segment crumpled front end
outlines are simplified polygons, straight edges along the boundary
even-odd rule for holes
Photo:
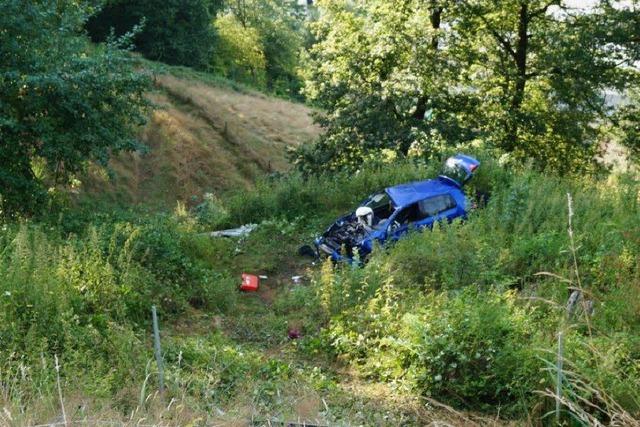
[[[369,233],[363,225],[358,222],[354,215],[347,215],[337,221],[320,237],[315,240],[315,245],[320,256],[324,256],[331,257],[334,261],[351,260],[356,253],[363,256],[370,252],[370,245],[364,244],[368,239]]]

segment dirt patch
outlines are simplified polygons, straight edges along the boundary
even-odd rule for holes
[[[272,287],[272,286],[268,284],[263,281],[260,285],[258,292],[258,294],[264,303],[269,306],[273,303],[277,295],[277,290]]]

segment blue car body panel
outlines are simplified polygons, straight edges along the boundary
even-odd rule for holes
[[[444,178],[440,178],[424,181],[420,181],[389,187],[385,191],[390,197],[396,207],[404,207],[428,198],[448,193],[460,193],[459,187],[454,184],[455,181]]]
[[[323,253],[329,256],[335,261],[345,260],[349,262],[353,260],[353,249],[357,249],[361,258],[365,257],[372,251],[375,241],[384,244],[389,241],[396,241],[412,230],[418,230],[432,227],[435,222],[444,221],[451,221],[456,218],[465,217],[469,208],[469,203],[462,189],[465,182],[470,179],[480,162],[471,157],[459,154],[448,159],[446,165],[455,165],[459,174],[458,180],[451,177],[442,175],[434,179],[413,182],[389,187],[384,190],[388,196],[393,211],[389,217],[376,226],[365,231],[358,227],[355,212],[343,216],[327,229],[324,234],[316,239],[315,243],[318,254]],[[437,197],[445,202],[445,206],[435,214],[401,224],[398,219],[407,214],[407,209],[418,209],[419,203],[428,203]],[[354,237],[348,239],[348,253],[342,254],[345,244],[342,238],[350,232]],[[368,205],[376,195],[374,195],[364,201],[361,205]],[[337,234],[341,239],[333,238]],[[339,233],[346,229],[345,233]]]

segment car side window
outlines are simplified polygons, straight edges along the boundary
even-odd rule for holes
[[[421,219],[437,215],[443,212],[456,207],[456,203],[452,196],[448,194],[437,196],[427,199],[423,200],[418,203]]]
[[[451,195],[446,194],[443,195],[432,197],[410,205],[402,209],[395,218],[395,222],[401,225],[420,221],[456,207],[456,203]]]

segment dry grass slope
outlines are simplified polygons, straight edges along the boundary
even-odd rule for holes
[[[302,105],[256,93],[244,93],[194,80],[164,74],[156,77],[156,90],[148,96],[156,107],[139,137],[148,148],[148,152],[124,153],[113,158],[106,170],[93,165],[83,181],[85,190],[91,197],[131,204],[143,203],[154,206],[172,206],[178,201],[189,203],[205,192],[220,193],[233,188],[248,188],[260,176],[274,172],[287,170],[290,166],[286,159],[286,149],[313,139],[319,134],[319,128],[313,124],[310,109]]]

